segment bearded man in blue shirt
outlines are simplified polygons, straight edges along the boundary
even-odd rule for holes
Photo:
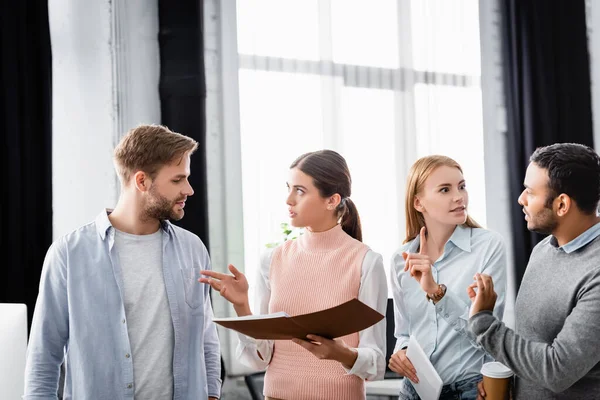
[[[129,131],[114,150],[115,166],[122,185],[120,198],[114,210],[103,210],[94,221],[56,240],[49,249],[44,263],[32,326],[27,356],[24,399],[57,399],[60,364],[65,363],[64,399],[217,399],[220,395],[220,349],[207,286],[198,284],[199,271],[211,268],[208,252],[198,236],[168,222],[183,218],[186,199],[194,193],[189,181],[191,156],[198,146],[194,140],[158,125],[143,125]]]

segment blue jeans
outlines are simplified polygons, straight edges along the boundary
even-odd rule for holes
[[[476,376],[449,384],[443,386],[439,399],[440,400],[477,400],[477,383],[482,380],[482,375],[476,375]],[[419,396],[408,378],[404,378],[399,395],[399,400],[420,400]]]

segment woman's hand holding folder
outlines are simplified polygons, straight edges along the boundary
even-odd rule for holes
[[[348,346],[340,339],[328,339],[320,336],[309,334],[311,335],[307,335],[307,340],[298,339],[296,338],[292,339],[293,342],[303,347],[319,359],[330,360],[334,360],[340,362],[346,369],[352,369],[358,356],[357,350]]]

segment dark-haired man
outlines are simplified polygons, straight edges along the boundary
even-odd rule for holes
[[[523,209],[528,229],[549,235],[533,249],[515,304],[516,328],[513,332],[491,314],[496,300],[491,277],[477,274],[475,281],[468,289],[473,302],[469,327],[479,342],[493,357],[513,370],[515,374],[515,399],[600,399],[600,219],[597,214],[600,197],[600,158],[594,150],[582,145],[566,143],[539,148],[531,156],[524,183],[525,188],[518,200]],[[485,389],[480,385],[480,396],[485,395]]]

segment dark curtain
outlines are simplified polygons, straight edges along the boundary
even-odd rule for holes
[[[205,104],[206,90],[204,70],[203,33],[203,2],[195,0],[178,1],[175,7],[171,1],[159,0],[159,9],[160,84],[159,86],[162,118],[162,123],[171,129],[195,139],[199,144],[197,152],[192,156],[190,182],[195,192],[186,202],[185,217],[176,224],[198,235],[208,248],[208,228],[205,130]]]
[[[560,142],[573,142],[593,146],[593,137],[588,46],[586,33],[585,0],[501,0],[502,22],[503,62],[508,131],[507,137],[512,233],[517,284],[521,282],[531,250],[544,237],[527,230],[521,207],[516,200],[523,189],[523,181],[529,157],[537,147]]]
[[[0,302],[26,303],[28,309],[28,317],[30,326],[38,290],[40,276],[45,254],[52,241],[52,201],[51,52],[47,2],[15,2],[3,1],[0,6],[0,88],[0,127],[2,138],[2,195],[0,199],[0,241],[3,251],[0,266]]]
[[[204,63],[203,1],[191,0],[178,1],[175,7],[171,1],[159,0],[159,41],[161,74],[159,87],[161,106],[162,124],[175,131],[193,138],[198,142],[198,149],[192,157],[190,182],[195,192],[186,202],[185,217],[176,224],[198,235],[208,249],[209,247],[206,158],[206,114],[205,110],[206,90]],[[221,378],[224,382],[226,374],[225,365],[221,357]]]

